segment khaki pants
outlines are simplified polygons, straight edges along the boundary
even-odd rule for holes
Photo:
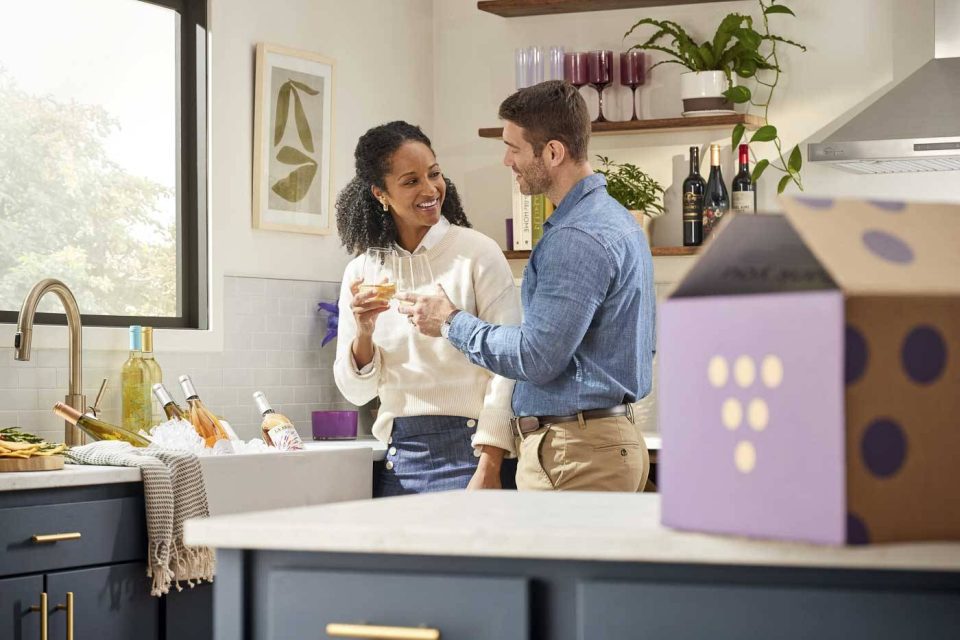
[[[638,429],[625,415],[599,419],[551,425],[517,438],[518,464],[516,479],[518,490],[563,490],[635,492],[644,490],[649,473],[649,453]]]

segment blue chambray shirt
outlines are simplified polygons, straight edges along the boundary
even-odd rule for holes
[[[516,382],[512,403],[515,415],[564,415],[636,401],[650,393],[655,329],[655,299],[651,250],[642,231],[629,212],[607,194],[605,177],[596,173],[581,180],[570,191],[544,225],[544,235],[533,250],[524,275],[521,293],[524,315],[521,327],[493,325],[463,311],[455,315],[447,338],[474,363]]]

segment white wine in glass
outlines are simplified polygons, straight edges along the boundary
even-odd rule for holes
[[[375,292],[376,294],[373,299],[377,301],[388,302],[394,297],[397,291],[397,255],[393,249],[371,247],[367,249],[364,257],[363,272],[363,279],[359,288],[360,292]]]
[[[397,283],[399,292],[403,294],[424,294],[428,295],[434,293],[433,286],[434,280],[430,264],[426,255],[422,254],[401,256],[397,259],[399,267]]]

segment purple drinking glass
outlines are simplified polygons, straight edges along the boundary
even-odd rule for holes
[[[564,80],[568,82],[579,89],[581,87],[589,83],[589,72],[588,57],[586,53],[582,52],[572,52],[564,54]]]
[[[632,92],[632,121],[638,120],[636,105],[636,89],[645,83],[645,58],[642,51],[631,50],[620,54],[620,81],[622,85],[630,88]]]
[[[606,122],[602,109],[602,93],[604,88],[612,82],[612,51],[608,50],[599,50],[588,52],[589,82],[598,92],[598,118],[593,122]]]

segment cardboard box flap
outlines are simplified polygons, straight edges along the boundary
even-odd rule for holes
[[[788,219],[807,245],[843,290],[849,294],[960,295],[960,205],[794,197],[781,199]]]
[[[824,268],[806,246],[801,238],[785,218],[779,215],[727,215],[698,259],[671,294],[670,298],[721,295],[728,295],[833,289],[837,287]]]

